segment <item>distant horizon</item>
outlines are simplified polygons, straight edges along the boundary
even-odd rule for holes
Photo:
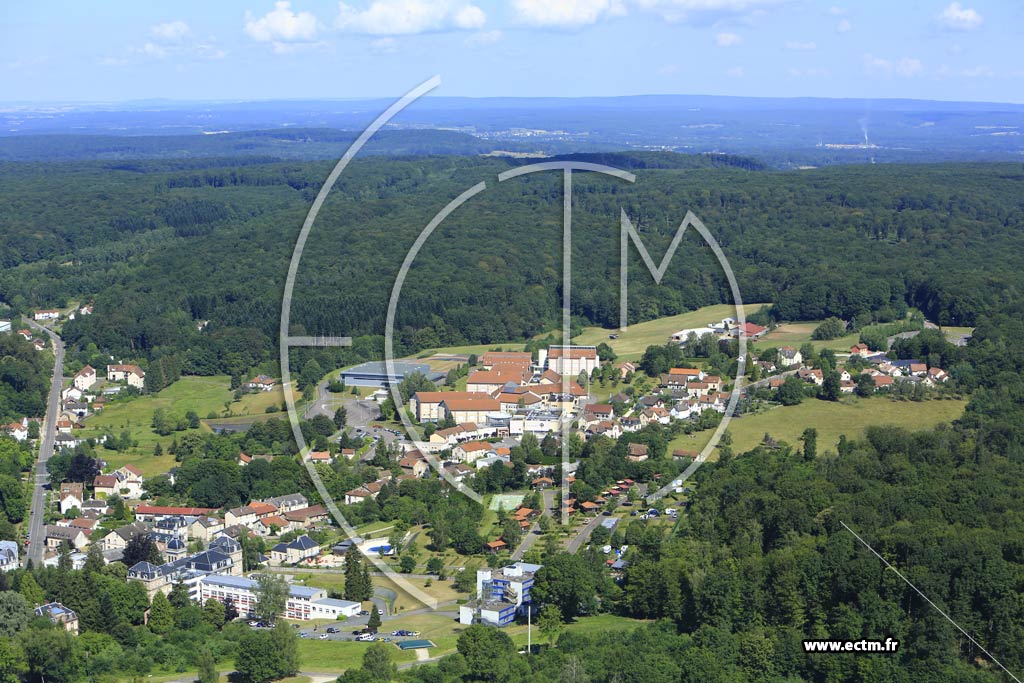
[[[949,99],[918,97],[880,97],[845,95],[830,96],[826,95],[743,95],[727,94],[650,92],[643,93],[614,95],[610,94],[578,95],[450,95],[432,94],[422,102],[445,100],[544,100],[569,101],[653,98],[695,98],[782,101],[817,100],[832,102],[868,102],[956,104],[1024,106],[1024,97],[1020,101],[981,99]],[[183,97],[143,97],[126,99],[92,100],[6,100],[0,99],[0,108],[36,106],[45,107],[67,106],[76,107],[97,107],[157,104],[198,105],[247,103],[353,102],[375,102],[398,99],[403,93],[397,92],[389,94],[342,97],[319,96],[195,98]]]

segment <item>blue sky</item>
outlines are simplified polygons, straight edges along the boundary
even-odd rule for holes
[[[438,95],[491,96],[574,96],[677,93],[757,96],[888,97],[1024,102],[1024,2],[970,0],[865,0],[836,3],[787,0],[349,0],[341,3],[322,0],[176,0],[172,2],[109,1],[90,4],[79,0],[6,4],[0,19],[0,100],[103,102],[155,98],[198,100],[395,96],[435,73],[444,79]]]

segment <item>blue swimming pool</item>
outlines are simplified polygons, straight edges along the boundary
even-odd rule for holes
[[[386,555],[391,554],[392,550],[391,546],[387,544],[382,545],[369,548],[369,552],[374,553],[381,555]]]

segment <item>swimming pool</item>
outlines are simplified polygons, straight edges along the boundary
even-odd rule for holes
[[[368,548],[368,553],[374,553],[380,555],[388,555],[392,553],[392,548],[389,544],[380,545]]]

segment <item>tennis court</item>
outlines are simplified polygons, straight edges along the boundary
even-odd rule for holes
[[[434,647],[436,646],[429,640],[422,639],[418,640],[414,640],[404,641],[396,643],[398,647],[402,650],[420,649]]]

